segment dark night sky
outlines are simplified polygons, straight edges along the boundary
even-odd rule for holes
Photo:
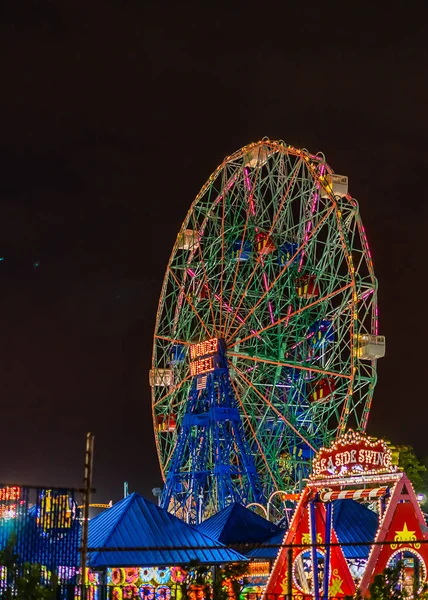
[[[98,502],[121,497],[123,480],[149,497],[160,479],[152,432],[148,374],[157,301],[169,253],[192,199],[222,158],[247,143],[267,136],[315,151],[322,150],[335,171],[349,175],[351,193],[358,199],[372,249],[379,284],[381,332],[387,336],[387,357],[381,361],[368,432],[414,445],[419,455],[428,455],[424,352],[427,335],[425,304],[427,196],[427,70],[426,15],[414,8],[403,13],[371,6],[351,14],[348,3],[271,2],[189,3],[130,0],[16,0],[0,4],[0,163],[0,253],[1,304],[0,323],[1,447],[0,481],[79,485],[83,475],[84,434],[91,429],[96,435],[95,480]]]

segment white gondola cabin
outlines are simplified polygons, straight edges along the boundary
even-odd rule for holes
[[[185,250],[194,250],[198,247],[199,241],[199,236],[198,232],[190,229],[186,229],[186,230],[178,235],[178,249]]]
[[[149,375],[149,382],[151,387],[168,387],[174,385],[174,378],[172,369],[165,369],[159,368],[161,369],[150,370]]]
[[[363,334],[358,337],[358,342],[357,355],[359,359],[364,360],[372,360],[381,358],[385,356],[386,349],[386,345],[385,336],[372,335],[368,334]]]

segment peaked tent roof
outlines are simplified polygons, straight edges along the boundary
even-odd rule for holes
[[[222,543],[229,545],[246,543],[250,544],[257,543],[261,543],[278,533],[279,528],[275,525],[239,503],[233,503],[217,513],[197,526],[198,531]]]
[[[378,526],[378,517],[375,513],[365,506],[353,500],[348,499],[333,501],[333,525],[339,542],[349,544],[354,543],[359,544],[362,542],[373,542]],[[245,555],[251,559],[275,559],[285,536],[286,531],[280,531],[265,542],[266,546],[258,547],[251,550]],[[370,546],[356,545],[357,546],[345,545],[342,548],[345,558],[367,558],[370,550]]]
[[[134,493],[98,515],[89,522],[88,548],[93,550],[88,552],[88,567],[128,566],[155,566],[187,564],[196,560],[206,564],[212,564],[245,561],[245,557],[235,551],[225,548],[222,544],[200,532],[194,527],[183,522],[163,509],[150,502],[138,494]]]
[[[279,549],[280,545],[282,544],[286,534],[286,530],[279,530],[276,534],[264,542],[264,545],[254,548],[246,554],[247,558],[253,559],[274,560],[277,556]]]
[[[339,543],[350,543],[373,542],[375,537],[378,526],[378,516],[370,509],[354,500],[348,499],[333,501],[333,526],[336,532]],[[345,544],[342,548],[346,558],[368,558],[370,550],[370,545],[365,546],[361,545],[352,546]]]

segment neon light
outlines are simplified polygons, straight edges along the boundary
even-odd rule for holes
[[[203,358],[190,363],[190,372],[191,376],[195,376],[214,371],[214,362],[213,357],[206,357],[208,358]]]
[[[190,346],[190,356],[192,360],[212,354],[218,353],[218,338],[213,338]]]
[[[0,489],[0,501],[15,501],[20,499],[21,497],[21,489],[19,486],[15,486],[9,487],[7,486]]]

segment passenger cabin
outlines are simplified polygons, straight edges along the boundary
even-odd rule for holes
[[[229,255],[232,260],[239,262],[244,262],[249,260],[251,254],[252,248],[251,242],[248,240],[236,239],[232,244],[229,251]]]
[[[156,427],[159,432],[171,432],[175,431],[176,427],[176,414],[169,414],[165,415],[156,415]]]
[[[251,168],[261,167],[266,164],[269,157],[269,152],[267,146],[257,146],[250,149],[244,154],[243,161],[243,166]]]
[[[296,278],[295,285],[295,289],[298,296],[302,298],[308,299],[315,298],[319,296],[319,287],[314,274],[307,274]]]
[[[173,370],[169,369],[160,368],[158,369],[150,370],[149,375],[149,382],[151,387],[168,387],[173,385],[174,381]]]
[[[177,249],[186,250],[194,250],[198,247],[199,243],[199,235],[197,231],[189,229],[187,229],[183,232],[179,232],[178,238]]]
[[[178,343],[172,345],[170,353],[170,362],[173,366],[178,364],[184,362],[184,361],[186,357],[186,347],[182,344],[178,344]]]
[[[281,380],[282,380],[286,382],[293,382],[298,381],[302,372],[300,369],[298,369],[291,367],[282,367],[281,374]]]
[[[320,401],[327,400],[335,390],[335,383],[333,377],[323,377],[316,381],[310,383],[310,401]]]
[[[290,242],[287,242],[278,247],[277,265],[281,266],[285,266],[292,258],[296,253],[299,247],[299,244]],[[298,265],[300,261],[301,255],[300,253],[296,255],[291,264],[294,265]]]
[[[209,290],[207,284],[202,284],[200,288],[199,287],[198,299],[200,300],[204,300],[209,298]]]
[[[310,342],[313,347],[316,348],[335,342],[335,333],[332,321],[324,320],[317,320],[310,326],[309,330]]]
[[[343,175],[328,173],[326,176],[321,178],[320,181],[321,185],[320,194],[322,198],[327,198],[331,196],[345,197],[348,193],[348,177]]]
[[[258,254],[263,255],[267,255],[276,250],[276,248],[274,243],[267,233],[260,232],[256,234],[255,239],[255,248]]]
[[[358,344],[357,355],[359,359],[364,360],[373,360],[381,358],[385,356],[386,348],[386,343],[385,336],[380,336],[367,334],[363,334],[358,337]]]

